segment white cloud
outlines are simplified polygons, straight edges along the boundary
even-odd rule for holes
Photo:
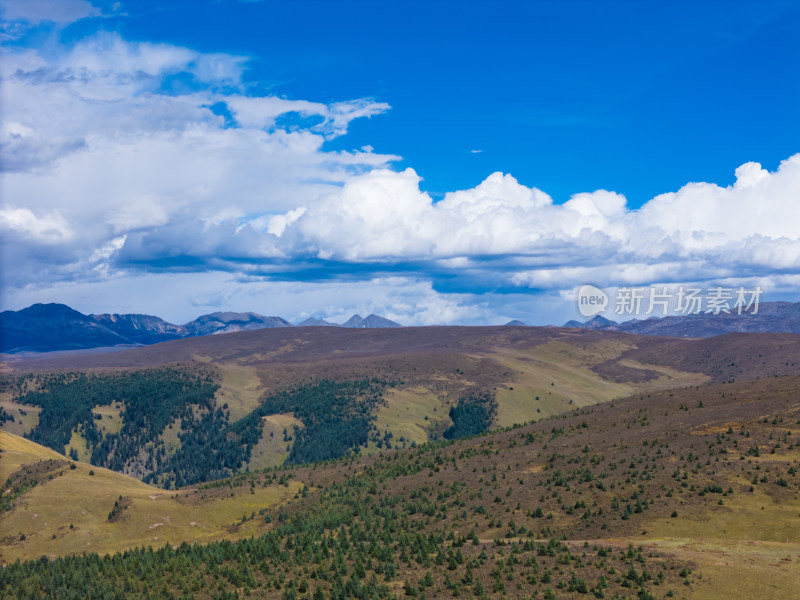
[[[468,322],[488,324],[501,324],[513,318],[503,314],[503,302],[509,300],[509,309],[515,316],[532,307],[530,300],[526,298],[522,309],[514,304],[521,299],[516,296],[506,299],[499,297],[491,308],[485,298],[470,294],[442,293],[435,291],[429,281],[400,277],[378,278],[354,282],[333,281],[316,283],[279,281],[269,282],[259,278],[249,279],[218,272],[192,273],[137,273],[91,281],[66,281],[42,287],[34,285],[12,290],[4,299],[4,308],[20,309],[36,302],[58,302],[65,303],[86,314],[97,312],[137,313],[154,314],[174,323],[182,324],[210,311],[227,310],[280,316],[296,323],[314,315],[340,324],[356,313],[366,316],[371,313],[377,313],[405,325],[458,324]]]
[[[40,216],[35,215],[32,211],[26,208],[0,208],[0,229],[20,234],[23,239],[31,240],[36,243],[51,244],[72,240],[74,236],[74,232],[60,213],[56,211]]]
[[[67,24],[88,17],[99,15],[101,11],[85,0],[4,0],[0,5],[0,14],[2,18],[11,21],[20,20],[35,24],[46,21],[54,22],[58,24]]]
[[[276,97],[247,97],[240,96],[227,99],[226,104],[238,123],[244,127],[269,128],[274,125],[277,117],[288,113],[295,112],[305,115],[323,115],[327,112],[327,108],[324,104],[304,101],[293,101]]]
[[[649,202],[638,212],[637,224],[645,228],[659,228],[679,242],[687,250],[705,248],[723,240],[734,241],[760,235],[770,239],[784,237],[797,240],[799,234],[795,218],[800,198],[800,153],[783,160],[775,173],[766,172],[758,163],[747,163],[736,169],[736,182],[730,187],[721,187],[711,183],[689,183],[678,191],[658,196]]]
[[[290,211],[284,215],[276,215],[268,219],[266,228],[267,232],[277,237],[281,237],[287,226],[292,224],[305,213],[305,207],[298,207],[297,209]]]
[[[401,172],[375,170],[347,182],[342,190],[307,205],[305,213],[284,233],[284,238],[294,240],[295,249],[314,252],[319,258],[354,261],[447,259],[462,256],[495,256],[508,255],[537,256],[549,255],[555,247],[566,244],[574,248],[618,243],[626,234],[625,220],[630,218],[622,195],[604,191],[577,195],[563,205],[554,205],[551,198],[539,189],[525,187],[509,175],[494,173],[473,189],[451,192],[437,203],[419,189],[420,178],[411,168]]]
[[[113,227],[115,232],[128,231],[144,228],[164,225],[170,222],[164,199],[151,194],[141,196],[131,197],[110,216],[107,222]]]
[[[351,101],[341,102],[331,104],[326,114],[326,120],[323,126],[323,130],[331,137],[346,133],[349,123],[358,118],[369,118],[387,111],[391,107],[386,103],[375,102],[371,99],[360,99]]]
[[[294,113],[306,118],[311,117],[319,117],[319,122],[313,124],[311,130],[323,133],[328,137],[346,134],[349,123],[355,119],[374,116],[383,113],[390,108],[388,104],[365,99],[348,102],[335,103],[328,105],[323,103],[291,100],[275,97],[254,97],[235,96],[226,99],[225,103],[240,126],[268,129],[274,126],[278,117]],[[371,152],[371,147],[365,147],[364,152]]]
[[[766,285],[790,287],[800,269],[800,230],[796,229],[800,194],[800,154],[788,158],[772,173],[753,162],[739,166],[732,186],[695,182],[652,199],[638,210],[630,210],[623,195],[606,190],[578,193],[561,205],[539,188],[522,185],[511,174],[493,173],[475,188],[448,192],[437,202],[420,188],[421,178],[412,168],[397,172],[388,168],[397,156],[376,154],[368,144],[354,151],[328,151],[325,142],[346,133],[352,120],[379,115],[390,107],[371,98],[334,103],[246,95],[242,77],[247,65],[245,57],[204,53],[172,45],[128,41],[104,32],[59,50],[6,50],[0,68],[3,123],[0,132],[0,211],[2,278],[6,298],[32,298],[33,291],[87,289],[131,290],[144,281],[164,281],[154,273],[163,270],[188,282],[182,301],[189,306],[261,309],[243,304],[257,293],[281,292],[277,313],[291,316],[304,310],[337,318],[351,312],[377,312],[404,323],[489,322],[521,317],[521,294],[500,295],[492,290],[531,292],[548,299],[587,281],[601,286],[650,284],[654,282],[764,279]],[[276,281],[311,278],[320,283]]]
[[[0,67],[0,97],[4,110],[0,142],[0,190],[5,210],[26,210],[25,217],[10,212],[5,222],[19,229],[27,222],[27,244],[63,242],[62,259],[72,259],[73,270],[35,263],[53,258],[30,247],[4,251],[7,256],[14,254],[20,260],[6,263],[5,279],[17,282],[45,277],[95,278],[90,253],[127,234],[125,245],[115,257],[147,262],[167,257],[193,257],[195,252],[210,260],[218,251],[235,260],[239,255],[253,258],[280,256],[271,234],[259,237],[247,221],[277,216],[276,227],[284,213],[297,214],[296,207],[337,189],[354,172],[385,166],[397,157],[365,151],[324,151],[324,140],[344,132],[350,120],[386,111],[388,105],[365,100],[329,105],[268,97],[252,98],[240,92],[244,58],[220,54],[208,55],[173,45],[124,41],[119,35],[101,33],[55,53],[48,49],[47,58],[35,50],[7,51]],[[321,123],[311,127],[274,128],[276,117],[302,111],[318,113]],[[220,103],[249,110],[251,116],[232,128],[209,108]],[[168,88],[173,75],[189,76],[193,89],[179,94]],[[266,110],[272,119],[271,130],[264,130]]]
[[[419,189],[419,177],[410,169],[399,173],[380,169],[348,181],[342,190],[306,207],[304,214],[282,232],[284,240],[293,240],[294,248],[283,250],[287,253],[311,251],[319,258],[351,261],[386,262],[435,260],[437,266],[458,270],[470,256],[472,269],[495,269],[499,259],[511,272],[507,278],[513,285],[550,288],[575,284],[579,278],[597,282],[641,283],[686,276],[688,272],[699,278],[745,276],[750,270],[800,269],[800,235],[795,218],[800,191],[800,154],[783,161],[777,171],[771,174],[753,162],[738,168],[736,182],[727,188],[707,183],[689,183],[677,192],[658,196],[636,211],[628,210],[624,196],[604,190],[577,194],[561,206],[540,190],[520,185],[512,176],[494,173],[474,189],[449,193],[437,204]]]

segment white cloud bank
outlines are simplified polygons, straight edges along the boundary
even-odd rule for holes
[[[708,183],[689,183],[678,191],[657,196],[636,211],[627,209],[624,196],[603,190],[577,194],[560,206],[541,190],[525,187],[509,175],[494,173],[474,189],[449,193],[437,203],[419,189],[419,177],[411,168],[401,173],[378,169],[349,181],[343,189],[306,206],[303,214],[282,230],[282,251],[290,256],[307,252],[323,259],[358,262],[434,261],[445,268],[504,268],[512,284],[541,288],[560,288],[589,280],[610,286],[615,283],[646,284],[656,281],[684,281],[687,276],[699,279],[742,276],[800,269],[800,153],[785,160],[773,174],[752,162],[736,168],[736,182],[727,188]]]
[[[244,57],[202,53],[168,44],[134,43],[104,32],[65,48],[4,50],[0,67],[3,122],[0,131],[0,258],[4,308],[39,298],[54,300],[53,292],[92,288],[91,298],[105,297],[99,290],[123,290],[145,300],[143,281],[192,281],[192,298],[204,295],[196,282],[207,282],[209,297],[219,298],[220,279],[236,282],[237,298],[249,297],[243,290],[273,290],[275,305],[292,307],[290,318],[319,313],[323,296],[342,299],[338,306],[385,313],[406,323],[483,322],[520,315],[518,300],[501,301],[492,291],[529,290],[549,300],[584,282],[605,286],[716,280],[780,281],[785,290],[800,272],[800,154],[786,158],[774,173],[750,162],[737,168],[733,186],[691,182],[676,192],[656,196],[638,210],[630,210],[623,195],[603,190],[578,194],[559,206],[542,190],[521,185],[510,174],[494,173],[473,189],[449,192],[437,203],[420,188],[420,177],[411,168],[400,172],[388,168],[396,156],[375,153],[369,146],[353,151],[328,151],[323,143],[345,133],[354,119],[379,115],[390,107],[367,98],[331,104],[244,93]],[[75,0],[47,19],[54,21],[92,16],[85,3]],[[7,16],[33,20],[15,1],[4,5]],[[238,303],[230,300],[199,305],[232,308]],[[346,301],[344,292],[362,297],[360,304]]]
[[[220,251],[231,258],[281,255],[269,236],[258,236],[252,227],[242,231],[237,220],[274,216],[335,190],[355,174],[386,165],[397,157],[366,151],[325,151],[324,141],[345,133],[351,120],[386,112],[388,105],[366,99],[327,104],[268,97],[252,98],[242,92],[243,58],[219,54],[209,55],[166,44],[134,43],[108,33],[93,36],[54,54],[32,49],[6,51],[0,64],[0,102],[3,107],[3,123],[0,129],[0,219],[4,286],[96,277],[95,250],[124,234],[128,245],[119,250],[131,253],[133,261],[182,256],[190,263],[197,252],[207,259]],[[277,118],[293,114],[317,119],[309,127],[279,128]],[[62,247],[52,246],[60,235]],[[114,262],[116,254],[103,259]]]

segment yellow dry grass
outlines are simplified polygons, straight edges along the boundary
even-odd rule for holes
[[[657,550],[665,551],[681,560],[692,562],[696,565],[691,577],[693,583],[688,589],[688,598],[700,600],[729,600],[735,598],[758,598],[791,599],[800,598],[800,582],[798,562],[800,558],[800,543],[761,542],[742,540],[725,541],[701,538],[671,538],[648,541],[646,545]]]
[[[702,373],[688,372],[680,371],[667,366],[650,364],[628,359],[619,360],[620,365],[635,369],[654,371],[658,373],[658,377],[647,382],[639,383],[635,384],[636,392],[647,392],[664,390],[679,387],[696,386],[711,382],[711,377]]]
[[[230,421],[234,422],[242,418],[257,408],[259,399],[265,390],[255,368],[239,365],[226,363],[217,365],[222,373],[222,379],[221,386],[216,395],[215,400],[218,406],[227,405],[230,412]]]
[[[177,418],[170,422],[159,437],[163,441],[167,451],[169,454],[173,454],[180,446],[180,440],[179,435],[182,431],[182,418]]]
[[[576,347],[559,341],[546,343],[529,350],[496,349],[490,356],[509,370],[511,382],[505,387],[497,390],[498,409],[495,424],[502,427],[539,419],[582,406],[594,404],[630,394],[633,388],[629,385],[610,382],[602,379],[589,368],[623,350],[612,346],[608,348],[600,347],[592,350]]]
[[[71,449],[75,450],[80,461],[88,462],[91,454],[87,446],[86,439],[77,431],[73,430],[70,440],[65,449],[67,456],[69,456]]]
[[[93,407],[92,413],[101,417],[94,422],[105,438],[106,435],[119,433],[123,425],[124,404],[121,402],[115,402],[110,405]]]
[[[252,492],[188,503],[179,501],[183,495],[194,494],[194,490],[167,491],[147,485],[137,480],[115,472],[77,462],[75,470],[65,466],[58,469],[52,479],[44,481],[21,496],[12,510],[0,515],[0,533],[3,560],[28,559],[46,555],[59,555],[87,552],[114,552],[141,545],[158,545],[243,537],[252,533],[255,526],[253,520],[237,526],[243,517],[293,497],[301,488],[299,482],[291,481],[288,486],[254,487]],[[65,458],[50,450],[6,432],[0,432],[0,447],[3,451],[0,463],[0,477],[6,478],[23,465],[49,458]],[[130,506],[123,511],[119,520],[110,523],[107,516],[120,496],[130,500]]]
[[[0,466],[0,481],[5,482],[11,474],[16,471],[22,466],[38,460],[57,459],[63,459],[64,457],[50,449],[32,442],[16,435],[0,430],[0,447],[3,451],[1,455]]]
[[[0,406],[9,414],[14,417],[14,422],[7,422],[2,425],[2,430],[21,436],[26,433],[30,433],[38,424],[39,414],[41,410],[39,407],[27,406],[12,401],[13,395],[9,393],[0,393]]]
[[[498,362],[509,370],[510,383],[496,392],[498,408],[495,424],[501,428],[562,413],[576,408],[608,401],[635,393],[705,383],[709,377],[696,373],[686,373],[666,367],[648,365],[629,360],[620,361],[628,368],[658,372],[658,377],[642,382],[614,382],[601,378],[591,367],[618,357],[632,346],[614,340],[610,340],[579,346],[557,339],[526,350],[498,348],[486,356]]]
[[[381,435],[386,431],[391,431],[393,435],[392,442],[393,446],[401,445],[400,439],[405,438],[407,446],[412,442],[419,444],[429,441],[429,432],[438,428],[445,423],[449,423],[449,406],[445,400],[423,387],[410,387],[401,389],[395,388],[387,390],[384,395],[385,404],[378,406],[375,424]]]
[[[762,491],[760,485],[755,485],[753,493],[742,491],[722,498],[724,506],[697,514],[687,516],[681,515],[680,507],[677,508],[678,518],[657,519],[648,524],[648,533],[656,537],[683,538],[697,537],[731,541],[739,540],[790,543],[800,543],[800,502],[778,502]],[[710,494],[708,502],[716,503],[719,497]],[[750,485],[743,478],[737,483]]]
[[[253,449],[248,466],[252,471],[269,467],[282,465],[288,457],[294,442],[294,427],[303,428],[303,423],[292,414],[275,414],[262,417],[262,437]],[[292,439],[284,442],[284,429]]]

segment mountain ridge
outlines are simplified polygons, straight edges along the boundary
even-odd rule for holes
[[[740,315],[735,312],[705,313],[659,317],[653,317],[642,320],[633,319],[622,322],[617,322],[598,315],[584,322],[569,320],[564,327],[613,331],[643,335],[659,335],[675,337],[712,337],[729,333],[800,333],[800,302],[762,302],[757,314],[745,313]]]
[[[38,303],[17,311],[4,311],[0,313],[0,352],[7,353],[64,351],[119,346],[148,345],[185,338],[269,328],[295,327],[289,321],[278,316],[265,316],[251,312],[216,312],[202,315],[187,323],[180,325],[172,324],[157,316],[136,313],[126,314],[110,313],[85,315],[64,304],[56,303]],[[323,326],[363,328],[401,327],[397,323],[373,314],[364,319],[357,314],[341,325],[314,318],[308,319],[297,326]]]
[[[295,325],[278,316],[265,316],[251,312],[216,312],[200,316],[184,325],[172,324],[157,316],[136,313],[126,314],[109,313],[85,315],[66,305],[57,303],[41,304],[37,303],[21,310],[0,312],[0,353],[46,352],[84,350],[96,348],[147,345],[186,338],[269,328],[298,327],[372,328],[396,328],[402,325],[374,313],[364,317],[356,313],[342,324],[311,317]],[[758,314],[704,313],[617,322],[598,315],[584,322],[569,320],[563,327],[623,332],[640,335],[680,337],[712,337],[729,333],[800,333],[800,302],[765,302],[760,304]],[[522,325],[522,321],[511,321],[509,325]]]
[[[131,343],[128,339],[111,329],[107,325],[97,321],[63,304],[35,304],[19,311],[5,311],[0,314],[0,351],[5,352],[11,350],[18,352],[30,351],[37,352],[52,350],[73,350],[91,347],[111,346]]]

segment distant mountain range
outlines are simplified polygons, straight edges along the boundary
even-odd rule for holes
[[[378,315],[372,314],[364,318],[357,314],[355,314],[343,324],[337,324],[322,319],[310,318],[299,323],[295,326],[304,327],[335,327],[358,328],[391,328],[402,327],[397,323]]]
[[[0,353],[62,351],[126,345],[132,346],[147,345],[184,338],[258,329],[286,327],[395,328],[400,324],[375,314],[362,317],[356,313],[341,325],[313,317],[294,325],[280,317],[251,313],[217,312],[201,316],[185,325],[171,324],[156,316],[137,314],[107,314],[85,315],[64,304],[35,304],[19,311],[0,312]],[[746,332],[765,333],[769,332],[800,333],[800,303],[768,302],[761,303],[757,314],[720,313],[715,315],[705,313],[617,322],[598,315],[585,322],[569,321],[563,326],[638,334],[680,337],[711,337],[727,333]],[[521,320],[509,321],[508,326],[526,326]]]
[[[302,327],[337,327],[341,325],[333,323],[327,321],[322,319],[318,319],[311,317],[297,324],[297,326]]]
[[[64,304],[35,304],[19,311],[5,311],[0,314],[0,352],[8,353],[74,350],[124,345],[147,345],[184,338],[266,328],[289,327],[294,326],[285,319],[274,316],[268,317],[252,313],[217,312],[201,316],[185,325],[171,324],[156,316],[137,314],[111,314],[85,315]],[[397,323],[376,315],[372,314],[365,318],[355,314],[342,325],[316,319],[308,319],[297,326],[326,326],[356,328],[376,328],[401,327]]]
[[[400,327],[400,325],[390,320],[375,314],[371,314],[364,318],[357,314],[355,314],[347,321],[342,325],[343,327],[358,328],[389,328]]]
[[[711,337],[728,333],[739,333],[743,332],[758,333],[778,332],[783,333],[800,333],[800,303],[780,302],[766,302],[759,305],[757,314],[744,313],[740,315],[735,312],[714,314],[704,313],[677,316],[655,317],[644,320],[631,320],[623,322],[617,322],[598,315],[585,322],[569,321],[563,326],[589,329],[616,331],[644,335],[658,335],[678,337]]]

